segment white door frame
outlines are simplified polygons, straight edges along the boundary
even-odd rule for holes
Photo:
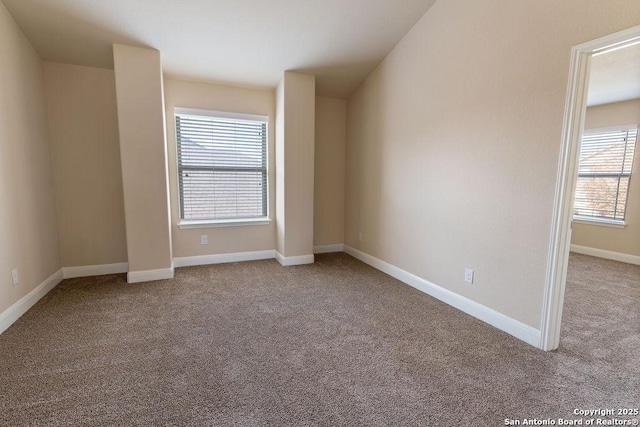
[[[569,79],[565,105],[561,148],[554,200],[553,219],[543,299],[543,308],[541,320],[539,348],[546,351],[555,350],[559,345],[561,322],[571,237],[571,227],[573,204],[573,197],[577,175],[578,153],[585,118],[590,62],[592,55],[615,50],[640,42],[640,25],[572,47]]]

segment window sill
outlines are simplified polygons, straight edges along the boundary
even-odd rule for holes
[[[595,219],[584,217],[574,217],[573,222],[581,224],[591,225],[596,226],[600,226],[618,228],[622,228],[626,227],[626,223],[622,221],[618,221],[602,219]]]
[[[244,218],[242,219],[210,220],[183,220],[178,222],[177,224],[180,229],[190,229],[205,228],[224,227],[251,226],[262,225],[267,225],[271,223],[271,218]]]

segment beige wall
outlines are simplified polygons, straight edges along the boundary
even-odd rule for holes
[[[282,208],[284,216],[277,218],[278,224],[277,244],[278,252],[285,257],[313,256],[314,172],[315,108],[315,76],[299,73],[286,71],[276,93],[279,98],[277,111],[282,122],[278,127],[281,132],[278,142],[280,152],[276,154],[277,184],[277,206]]]
[[[574,223],[572,227],[571,243],[576,245],[616,252],[631,255],[640,256],[640,152],[640,145],[636,143],[636,151],[633,166],[625,220],[627,224],[625,228],[616,228],[608,226]],[[586,114],[585,129],[592,129],[633,124],[640,124],[640,99],[630,101],[620,102],[587,108]]]
[[[61,258],[64,267],[95,265],[127,262],[121,167],[118,133],[114,72],[109,70],[48,62],[44,62],[44,68],[49,134],[52,157]]]
[[[437,2],[424,16],[348,100],[345,243],[533,327],[540,327],[541,312],[571,47],[578,44],[640,23],[640,3],[635,0],[598,1],[568,0],[511,1],[507,0],[475,1],[451,0]],[[475,269],[475,284],[464,284],[464,267]],[[358,231],[363,231],[363,241],[358,240]]]
[[[274,176],[275,110],[275,94],[273,90],[250,89],[184,81],[165,78],[165,96],[170,184],[173,246],[174,257],[181,257],[265,250],[272,250],[275,246],[275,220],[267,225],[242,226],[238,227],[220,227],[189,229],[180,229],[177,225],[179,218],[179,205],[175,133],[174,107],[179,107],[261,115],[269,116],[268,135],[269,200],[269,215],[274,220],[274,207],[275,193]],[[208,235],[208,245],[201,245],[200,235]]]
[[[346,100],[331,98],[317,97],[315,111],[315,146],[314,209],[314,233],[313,242],[314,246],[342,243],[344,242],[344,197],[345,175],[346,123]]]
[[[52,169],[48,140],[42,64],[36,52],[0,1],[0,253],[0,314],[61,268],[56,218]],[[19,269],[19,284],[12,287],[11,270]]]
[[[275,114],[276,130],[275,139],[276,137],[275,152],[275,165],[276,209],[275,213],[276,225],[276,251],[282,255],[284,252],[284,240],[285,232],[284,228],[285,220],[285,177],[284,173],[285,151],[284,145],[285,139],[285,108],[284,85],[284,78],[279,83],[276,89],[276,109]]]
[[[165,136],[164,97],[163,81],[160,52],[156,50],[113,44],[120,148],[123,183],[127,248],[129,267],[129,281],[133,272],[140,272],[171,269],[172,265],[166,142]]]

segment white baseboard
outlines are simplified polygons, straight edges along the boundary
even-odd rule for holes
[[[372,256],[345,244],[344,248],[346,253],[433,297],[509,334],[535,347],[540,347],[540,331],[483,305],[446,289]]]
[[[612,260],[636,265],[640,265],[640,256],[638,256],[627,254],[610,251],[582,246],[571,244],[570,248],[571,252]]]
[[[128,263],[124,263],[106,264],[98,265],[63,267],[62,270],[64,279],[82,277],[95,276],[113,274],[126,273],[128,270]]]
[[[129,271],[127,275],[127,283],[135,283],[142,282],[159,280],[170,279],[174,277],[174,270],[173,265],[172,267],[160,269],[139,271]]]
[[[314,246],[313,248],[314,254],[332,253],[337,252],[343,252],[344,250],[344,244],[340,243],[338,244],[334,244],[324,245]]]
[[[275,251],[275,255],[276,259],[281,265],[286,266],[293,266],[297,265],[310,264],[314,263],[314,255],[312,254],[307,255],[286,257],[281,254],[277,251]]]
[[[202,265],[225,263],[257,260],[270,259],[275,258],[275,250],[265,250],[263,251],[244,252],[234,253],[220,254],[196,256],[173,258],[174,267],[182,267]]]
[[[52,289],[63,280],[63,271],[61,268],[30,292],[8,308],[4,312],[0,313],[0,334],[4,332],[7,329],[34,305]]]

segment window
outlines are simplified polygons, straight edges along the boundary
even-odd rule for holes
[[[637,126],[627,126],[625,127],[593,130],[585,132],[582,141],[579,158],[579,167],[574,206],[574,219],[624,225],[626,207],[637,135]]]
[[[178,184],[180,203],[180,224],[225,223],[239,223],[254,220],[268,220],[267,201],[268,188],[267,159],[267,117],[210,111],[183,109],[175,109],[178,174]]]

